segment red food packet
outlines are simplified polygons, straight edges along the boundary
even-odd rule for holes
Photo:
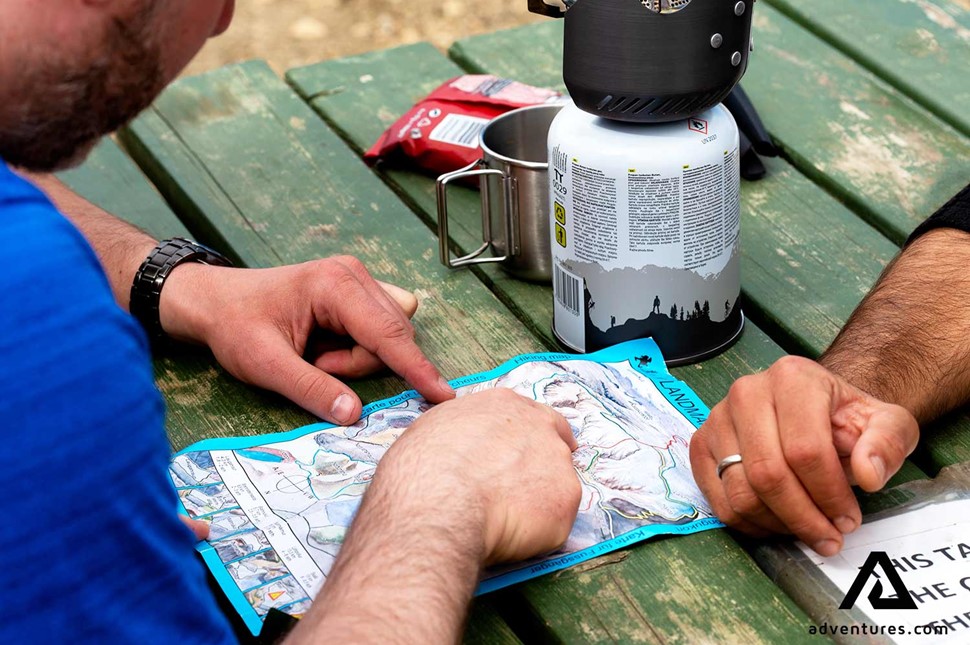
[[[364,155],[365,161],[372,164],[381,159],[404,157],[420,168],[439,174],[459,169],[480,158],[479,136],[481,131],[490,120],[513,109],[556,101],[561,96],[558,92],[488,75],[464,75],[444,83],[395,122]]]

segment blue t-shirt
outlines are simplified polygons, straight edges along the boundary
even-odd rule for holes
[[[170,451],[164,432],[164,407],[154,383],[145,335],[136,322],[116,305],[101,265],[83,237],[36,188],[12,173],[0,160],[0,236],[4,247],[0,272],[0,559],[4,564],[0,585],[0,642],[113,642],[216,643],[234,640],[226,618],[220,614],[193,550],[194,538],[177,517],[177,498],[166,471]]]

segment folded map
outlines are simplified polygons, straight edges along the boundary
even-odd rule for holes
[[[169,470],[186,515],[211,521],[210,538],[197,546],[205,562],[251,632],[258,635],[266,613],[273,608],[298,617],[305,613],[326,579],[378,462],[391,444],[431,405],[413,390],[364,407],[360,422],[347,427],[321,423],[278,434],[202,441],[176,454]],[[486,571],[477,592],[484,593],[575,564],[656,535],[685,534],[720,526],[693,480],[689,462],[689,439],[710,411],[686,385],[668,373],[658,347],[650,339],[631,341],[589,355],[539,354],[519,356],[493,370],[450,381],[459,397],[494,387],[506,387],[554,408],[566,417],[580,446],[572,460],[583,489],[579,513],[566,545],[558,551],[530,561]]]

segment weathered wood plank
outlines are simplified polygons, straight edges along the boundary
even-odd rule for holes
[[[799,2],[791,0],[767,0],[771,4],[825,40],[843,51],[970,137],[970,65],[970,4],[965,0],[854,0],[850,3],[839,0],[815,0],[811,2]],[[872,24],[875,17],[879,26]]]
[[[105,137],[92,152],[81,166],[58,174],[59,179],[77,193],[109,212],[116,214],[158,239],[177,236],[191,237],[190,232],[172,211],[136,165],[111,138]]]
[[[582,567],[522,585],[513,593],[522,595],[535,619],[564,642],[644,639],[650,642],[691,642],[701,636],[729,641],[742,636],[757,642],[771,642],[780,637],[799,638],[800,612],[764,582],[760,572],[726,533],[718,531],[645,545],[594,561]],[[462,72],[428,45],[417,45],[319,64],[288,73],[289,80],[359,153],[409,106],[441,82]],[[677,370],[706,400],[717,400],[737,376],[764,368],[783,352],[752,325],[737,346],[717,360]],[[509,279],[496,269],[485,269],[482,275],[494,290],[550,342],[551,289]],[[419,174],[384,167],[380,174],[432,225],[434,205],[433,179]],[[454,240],[465,249],[479,238],[475,213],[479,203],[475,191],[455,193],[452,203],[465,214]],[[698,618],[698,614],[736,614],[737,621],[720,622]],[[701,562],[716,561],[724,567],[715,572]],[[521,603],[502,602],[521,611]]]
[[[970,181],[970,141],[896,89],[767,5],[755,10],[756,57],[743,83],[764,118],[766,125],[801,169],[859,210],[897,242],[901,242],[912,229]],[[868,28],[880,32],[886,13],[875,9]],[[889,60],[906,56],[901,52]]]
[[[755,49],[743,84],[777,142],[799,171],[835,194],[898,244],[912,229],[970,181],[970,141],[884,81],[769,6],[759,3],[754,10]],[[562,28],[559,22],[552,22],[474,37],[455,43],[450,54],[467,69],[487,69],[531,83],[561,83],[558,66],[562,50]],[[875,12],[867,25],[872,28]]]
[[[314,114],[262,63],[251,63],[176,84],[124,135],[134,153],[171,202],[195,230],[220,232],[207,241],[223,244],[249,266],[301,261],[337,253],[353,253],[367,262],[378,277],[416,287],[423,303],[417,321],[422,345],[449,377],[492,367],[510,354],[539,350],[540,346],[471,274],[452,275],[420,259],[435,247],[432,235]],[[310,420],[309,415],[273,395],[242,386],[210,365],[186,376],[185,354],[163,360],[158,381],[168,397],[176,446],[204,437],[250,434],[295,427]],[[477,602],[466,633],[470,642],[513,643],[518,641],[487,600]],[[405,385],[394,376],[353,383],[365,401],[399,392]]]
[[[858,218],[848,208],[808,179],[783,161],[768,159],[769,177],[759,182],[742,182],[742,288],[758,320],[780,343],[811,356],[816,356],[826,347],[898,248]],[[970,145],[957,133],[922,113],[903,96],[775,11],[760,5],[754,10],[759,30],[757,50],[744,82],[777,140],[798,142],[798,150],[822,160],[838,151],[843,144],[823,124],[832,122],[844,108],[833,104],[835,91],[845,91],[847,96],[868,96],[866,107],[873,122],[904,124],[905,142],[945,139],[927,149],[951,151],[954,164],[930,164],[887,136],[877,141],[887,159],[898,152],[912,162],[905,177],[920,177],[921,187],[899,185],[918,199],[940,205],[970,180]],[[561,57],[561,28],[549,23],[473,37],[455,44],[450,53],[465,67],[552,86],[558,74],[547,59]],[[932,474],[944,466],[970,460],[970,417],[962,413],[924,431],[925,439],[914,461]],[[785,92],[787,85],[798,85],[797,91],[810,91],[800,79],[799,65],[830,80],[822,82],[823,91],[794,100]],[[874,177],[898,171],[900,166],[869,159],[865,167]],[[871,185],[844,183],[864,198],[892,199],[881,190],[867,193]],[[811,179],[821,179],[813,169],[807,168]],[[942,127],[949,135],[929,132]],[[906,226],[913,227],[922,218],[914,218]],[[798,51],[797,65],[789,51]],[[901,227],[895,239],[904,239]]]

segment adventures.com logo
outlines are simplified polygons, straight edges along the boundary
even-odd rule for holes
[[[852,609],[869,581],[876,578],[867,596],[873,610],[918,610],[916,599],[920,596],[909,591],[886,552],[882,551],[872,551],[838,607],[844,610]],[[848,625],[834,625],[827,623],[809,626],[808,633],[812,635],[837,636],[893,636],[897,635],[932,636],[944,636],[949,634],[952,626],[946,621],[933,621],[924,625],[909,627],[905,625],[882,625],[863,623]],[[885,595],[883,580],[891,587],[892,592]],[[965,627],[970,626],[958,616],[954,619]],[[970,622],[970,612],[966,615]]]

